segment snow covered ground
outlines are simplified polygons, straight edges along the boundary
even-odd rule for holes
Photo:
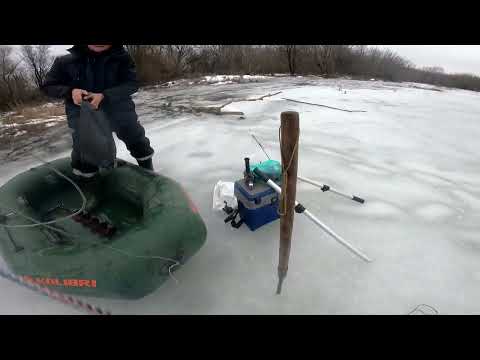
[[[24,122],[20,124],[16,123],[2,124],[1,127],[4,128],[18,128],[23,126],[27,126],[39,124],[45,124],[46,128],[56,124],[51,124],[54,123],[59,122],[66,121],[66,116],[62,115],[60,116],[54,116],[50,118],[44,119],[32,119],[27,122]]]
[[[399,84],[376,81],[327,80],[314,77],[292,78],[279,77],[253,82],[215,85],[208,84],[191,86],[187,83],[143,91],[135,96],[139,115],[156,150],[155,165],[158,170],[182,183],[198,206],[208,228],[207,243],[196,256],[174,274],[180,283],[170,280],[154,293],[139,301],[88,300],[111,310],[113,314],[407,314],[419,304],[428,304],[443,314],[480,314],[480,192],[480,122],[480,93],[414,84]],[[272,223],[252,233],[245,227],[234,229],[224,224],[224,214],[212,212],[212,191],[217,180],[234,181],[242,176],[244,156],[254,157],[251,162],[265,158],[249,134],[250,130],[261,140],[272,157],[279,159],[278,132],[280,113],[289,110],[299,111],[300,117],[299,174],[367,199],[362,205],[299,182],[297,198],[324,222],[375,260],[368,265],[350,253],[300,214],[295,217],[289,272],[281,296],[275,295],[279,236],[279,222]],[[0,313],[65,314],[79,312],[0,278]],[[231,100],[257,97],[279,91],[283,93],[257,101],[232,102],[224,111],[243,111],[244,117],[207,114],[176,113],[160,107],[166,103],[201,106],[222,105]],[[51,159],[69,155],[67,129],[47,147],[31,145],[36,154]],[[25,154],[0,165],[0,183],[38,163]],[[282,100],[286,98],[364,112],[351,113]],[[123,144],[119,143],[119,156],[131,160]]]

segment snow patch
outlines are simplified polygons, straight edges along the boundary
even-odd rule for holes
[[[242,78],[245,80],[262,80],[267,79],[270,77],[259,75],[244,75]]]
[[[230,81],[235,80],[239,80],[240,78],[240,76],[236,75],[216,75],[214,76],[206,76],[204,77],[204,81],[210,83],[223,82],[228,80]]]
[[[167,87],[167,88],[176,86],[177,85],[183,81],[181,80],[174,80],[176,81],[171,81],[164,83],[153,86],[152,88],[156,89],[157,88],[162,88]],[[146,91],[148,91],[147,89]]]
[[[201,83],[216,84],[228,84],[234,82],[254,82],[267,79],[271,77],[260,75],[215,75],[213,76],[205,76],[201,82]]]
[[[368,200],[358,213],[362,215],[378,217],[384,217],[382,216],[389,217],[403,213],[399,208],[389,203],[380,201],[376,201],[368,202]]]
[[[424,173],[418,172],[414,172],[414,171],[410,174],[414,177],[418,179],[434,185],[443,186],[452,186],[454,183],[451,181],[449,181],[433,174]]]
[[[425,220],[430,221],[442,220],[453,215],[454,211],[449,207],[443,204],[435,203],[430,204],[420,207],[414,212],[419,216]]]
[[[480,211],[480,198],[473,195],[465,191],[459,190],[458,191],[457,189],[452,191],[452,193],[462,200],[466,204],[473,209],[477,211]]]
[[[13,135],[15,136],[13,137],[21,136],[27,133],[28,132],[24,130],[23,131],[19,131]]]
[[[221,82],[214,83],[212,84],[216,86],[217,85],[233,84],[235,82],[231,81],[219,81]]]
[[[380,169],[376,167],[358,163],[354,163],[350,165],[353,168],[360,171],[375,175],[385,175],[389,173],[389,171],[388,170]]]
[[[41,124],[55,122],[61,122],[65,120],[67,116],[63,115],[58,115],[60,116],[56,116],[46,119],[33,119],[29,121],[24,123],[20,123],[2,124],[0,128],[14,128],[22,126],[36,125]]]

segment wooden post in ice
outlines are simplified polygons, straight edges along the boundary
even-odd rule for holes
[[[279,257],[278,274],[279,280],[277,288],[277,294],[280,294],[283,281],[287,275],[294,218],[294,212],[296,196],[297,173],[298,163],[299,122],[299,114],[296,112],[289,111],[281,113],[281,127],[280,131],[281,139],[280,145],[283,174],[282,179],[282,196],[279,209],[281,213],[280,222],[280,236]]]

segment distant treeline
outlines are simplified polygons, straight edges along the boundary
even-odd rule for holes
[[[329,78],[343,76],[349,76],[355,79],[375,79],[398,82],[404,81],[421,83],[476,91],[480,91],[480,77],[468,74],[447,74],[439,67],[419,68],[389,49],[383,49],[362,45],[219,45],[125,45],[136,63],[139,79],[142,85],[155,84],[183,77],[193,77],[212,74],[264,74],[287,73],[294,75],[316,75]],[[48,45],[23,45],[16,55],[11,46],[0,46],[0,110],[7,110],[26,103],[45,100],[38,90],[53,60]]]

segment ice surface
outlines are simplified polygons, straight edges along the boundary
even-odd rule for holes
[[[156,151],[154,163],[158,171],[179,181],[191,195],[208,227],[207,243],[196,256],[174,275],[180,282],[169,281],[154,293],[138,301],[89,300],[118,314],[406,314],[422,303],[433,306],[442,314],[480,314],[480,235],[480,165],[478,161],[480,130],[478,119],[480,94],[461,90],[432,91],[417,84],[335,79],[276,77],[257,83],[179,86],[141,91],[135,98],[139,114]],[[245,226],[237,230],[225,225],[223,215],[212,211],[212,190],[217,181],[234,181],[242,176],[245,155],[264,160],[264,155],[249,135],[252,131],[262,142],[272,158],[279,159],[278,132],[280,112],[294,109],[300,113],[299,174],[367,200],[363,205],[299,182],[297,197],[312,213],[375,260],[368,265],[347,251],[302,215],[295,216],[289,271],[281,296],[275,295],[279,234],[279,223],[275,222],[251,233]],[[64,306],[7,281],[0,279],[1,295],[0,313],[78,313]],[[246,117],[166,113],[157,106],[166,102],[194,104],[200,106],[217,106],[234,99],[254,98],[278,91],[282,94],[259,101],[234,102],[223,110],[243,111]],[[27,157],[14,162],[1,164],[0,184],[38,162]],[[351,113],[281,100],[287,98],[347,109],[365,110],[365,113]],[[55,150],[37,149],[47,159],[70,155],[68,147],[59,145]],[[119,157],[132,160],[122,142],[118,144]],[[220,76],[209,79],[214,82],[235,80]]]
[[[443,221],[447,217],[454,215],[454,210],[449,207],[443,204],[434,203],[432,204],[428,204],[417,209],[416,212],[418,216],[428,221],[436,221],[434,220]]]

